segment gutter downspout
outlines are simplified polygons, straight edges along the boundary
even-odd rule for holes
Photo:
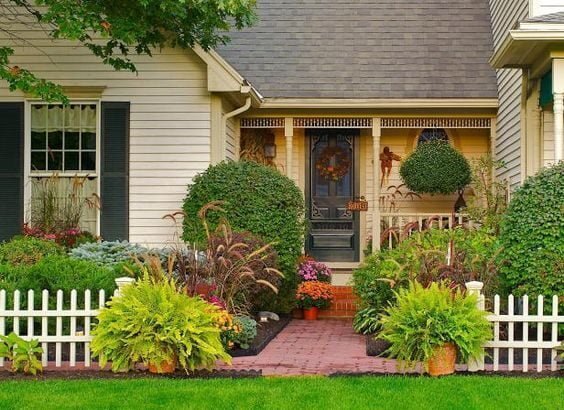
[[[246,111],[251,108],[252,98],[249,94],[246,98],[245,103],[240,107],[230,112],[224,113],[222,114],[221,127],[221,146],[222,158],[225,159],[226,147],[226,137],[227,120],[240,114]],[[241,86],[241,94],[248,94],[250,91],[250,86]]]

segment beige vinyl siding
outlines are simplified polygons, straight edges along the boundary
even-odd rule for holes
[[[162,217],[181,208],[187,185],[196,174],[206,169],[210,161],[210,96],[207,90],[207,68],[197,55],[189,50],[165,49],[161,51],[155,50],[153,57],[133,57],[139,73],[117,72],[104,65],[86,49],[65,41],[50,41],[41,30],[33,31],[26,29],[16,33],[28,41],[25,47],[18,44],[11,63],[31,70],[41,77],[55,81],[64,86],[103,86],[102,101],[129,101],[131,105],[130,140],[130,240],[151,246],[161,245],[174,239],[175,227]],[[7,88],[6,83],[0,82],[0,101],[21,101],[25,97],[20,93],[11,93]],[[7,44],[6,36],[0,32],[0,43]]]
[[[521,124],[520,115],[522,74],[520,69],[502,69],[497,71],[499,102],[499,108],[497,121],[496,140],[493,145],[495,157],[505,163],[505,167],[498,171],[498,177],[508,181],[513,189],[521,183]],[[527,18],[529,9],[529,0],[490,0],[491,19],[494,44],[494,48],[498,49],[515,23]]]
[[[229,160],[236,160],[238,157],[239,151],[238,147],[240,142],[239,137],[239,129],[238,120],[236,117],[232,117],[226,120],[225,129],[225,158]],[[224,101],[223,100],[222,105],[223,114],[230,112],[236,107]]]

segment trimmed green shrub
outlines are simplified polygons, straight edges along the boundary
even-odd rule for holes
[[[148,253],[148,249],[142,246],[126,241],[102,241],[100,242],[84,243],[72,249],[69,254],[72,257],[76,259],[88,260],[101,265],[110,265],[122,262],[129,262]]]
[[[41,239],[33,237],[23,236],[16,236],[8,242],[0,244],[0,264],[4,263],[15,266],[24,265],[32,265],[38,262],[43,258],[50,255],[62,255],[65,249],[53,241]]]
[[[278,263],[285,277],[278,296],[266,301],[260,308],[287,312],[293,307],[296,283],[295,268],[303,247],[305,227],[305,206],[302,192],[294,182],[276,170],[253,162],[241,161],[237,162],[225,162],[210,167],[204,172],[194,178],[193,184],[189,186],[183,209],[185,213],[183,239],[188,243],[198,243],[202,248],[206,241],[206,235],[198,213],[203,206],[214,201],[222,201],[223,212],[208,211],[207,218],[211,231],[215,228],[222,217],[227,219],[234,231],[248,231],[260,237],[268,243],[273,243],[278,255]]]
[[[464,156],[447,142],[440,140],[435,140],[420,144],[401,164],[400,169],[400,175],[408,189],[418,193],[439,194],[452,194],[466,187],[471,181],[471,171],[469,163]]]
[[[395,296],[394,290],[407,287],[410,281],[416,280],[425,285],[435,281],[447,280],[459,285],[471,280],[479,280],[484,282],[484,292],[491,293],[497,289],[497,265],[500,248],[496,237],[482,229],[472,230],[459,228],[451,230],[432,229],[415,233],[398,244],[396,248],[382,250],[368,257],[360,268],[353,271],[354,289],[361,302],[361,307],[355,319],[356,327],[361,333],[374,330],[373,320],[368,320],[367,315],[378,316],[389,303],[393,303]],[[454,248],[450,264],[446,263],[450,240]]]
[[[187,371],[202,367],[212,368],[217,360],[230,361],[230,357],[225,351],[220,338],[220,329],[217,322],[219,315],[217,308],[197,297],[190,297],[178,292],[174,282],[169,280],[151,281],[146,274],[144,279],[123,289],[120,296],[111,300],[106,308],[101,311],[98,317],[99,322],[92,333],[94,337],[91,346],[94,357],[99,357],[101,367],[111,361],[112,370],[117,372],[133,369],[136,363],[153,364],[159,369],[164,362],[177,362],[178,367]]]
[[[411,282],[408,289],[401,289],[396,295],[396,302],[387,308],[381,319],[382,330],[378,337],[388,341],[392,344],[386,352],[393,358],[397,358],[403,366],[414,367],[419,361],[427,365],[427,361],[433,356],[434,349],[448,343],[456,345],[460,359],[464,362],[481,354],[483,344],[491,338],[491,324],[486,318],[487,312],[479,310],[477,306],[477,299],[475,295],[466,296],[460,290],[454,291],[448,286],[434,282],[427,288],[416,282]]]
[[[501,225],[500,241],[503,247],[500,255],[504,262],[501,268],[501,272],[506,291],[519,295],[527,294],[532,296],[541,295],[564,295],[564,161],[551,167],[543,169],[536,175],[527,179],[522,187],[515,192]]]
[[[34,265],[30,266],[3,266],[0,275],[11,289],[18,289],[24,292],[32,288],[36,293],[37,301],[43,289],[49,290],[53,298],[57,290],[62,290],[67,293],[66,299],[68,303],[68,292],[73,289],[78,290],[79,300],[83,295],[83,291],[89,289],[95,292],[104,288],[107,296],[111,296],[116,287],[115,278],[128,275],[120,270],[98,265],[94,262],[74,259],[63,255],[52,255],[44,258]]]

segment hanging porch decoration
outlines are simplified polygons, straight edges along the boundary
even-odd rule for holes
[[[340,181],[344,176],[348,174],[351,164],[351,159],[348,151],[340,147],[334,146],[332,147],[327,147],[320,153],[316,162],[315,166],[321,176],[327,180],[336,181]]]

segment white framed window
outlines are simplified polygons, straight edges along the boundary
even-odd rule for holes
[[[30,101],[26,103],[25,145],[25,167],[26,185],[25,189],[26,221],[33,221],[34,204],[42,188],[47,183],[47,179],[57,175],[57,190],[61,198],[68,196],[69,192],[77,192],[86,203],[91,204],[93,199],[98,197],[100,190],[100,100],[73,101],[68,105]],[[90,205],[84,206],[79,228],[99,235],[99,208]]]

